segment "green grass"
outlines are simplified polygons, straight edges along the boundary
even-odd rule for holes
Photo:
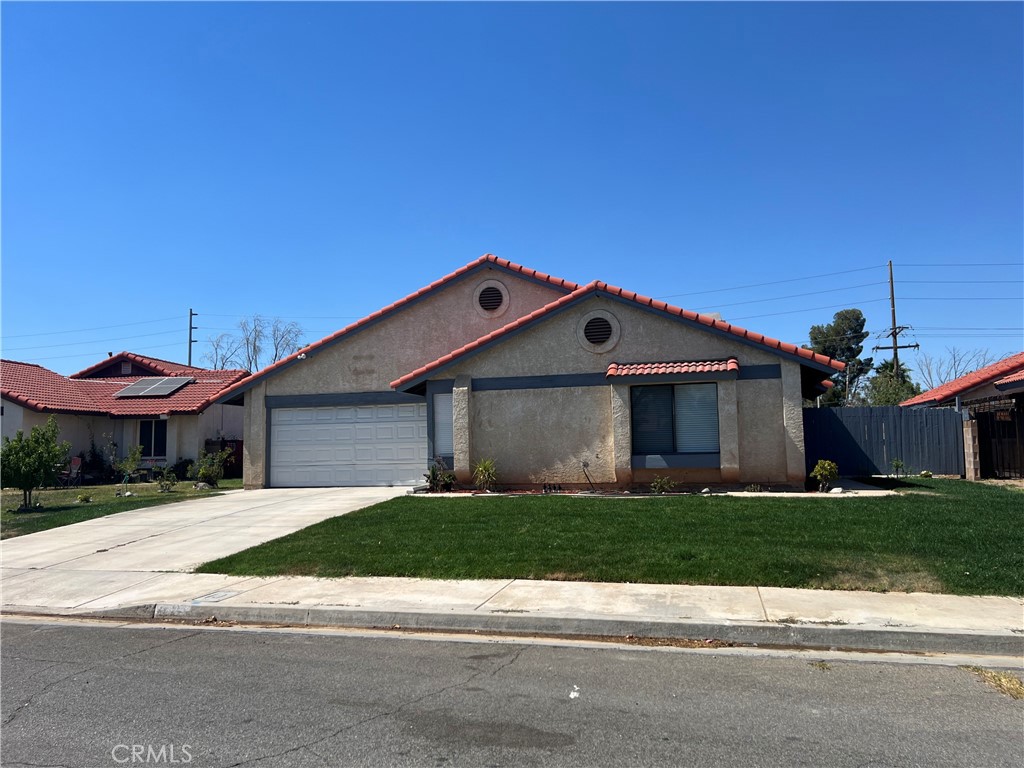
[[[900,496],[875,498],[674,497],[629,499],[554,496],[470,497],[457,499],[401,497],[312,527],[202,566],[200,572],[240,575],[393,576],[436,578],[516,578],[944,592],[959,594],[1024,594],[1024,494],[1020,490],[939,479],[907,481]]]
[[[135,483],[128,486],[133,495],[129,497],[116,497],[121,485],[86,486],[67,489],[36,490],[33,494],[33,503],[41,503],[42,507],[30,512],[14,512],[22,504],[22,491],[14,489],[3,489],[0,501],[0,538],[5,539],[63,526],[134,509],[160,505],[204,496],[217,495],[217,490],[194,491],[191,482],[182,481],[170,493],[159,493],[157,483]],[[240,487],[242,480],[221,480],[219,491]],[[81,494],[88,495],[93,499],[88,503],[79,503],[76,498]]]

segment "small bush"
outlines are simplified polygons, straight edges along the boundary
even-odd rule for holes
[[[761,492],[764,490],[760,484],[754,483],[746,486],[744,490],[747,492],[756,493]]]
[[[188,473],[188,479],[207,484],[215,489],[219,482],[223,478],[225,464],[233,460],[232,449],[225,449],[214,453],[208,453],[201,451],[196,462],[190,465]]]
[[[654,494],[662,494],[671,492],[676,487],[677,483],[669,478],[667,477],[656,476],[650,484],[650,491]]]
[[[91,495],[86,494],[82,493],[77,495],[76,499],[78,503],[91,503],[92,499]]]
[[[428,471],[424,476],[427,481],[429,491],[434,493],[441,492],[447,492],[453,490],[456,481],[456,477],[448,468],[442,457],[436,456]]]
[[[830,460],[820,459],[810,474],[810,476],[818,481],[820,492],[827,492],[832,482],[839,477],[838,467],[836,463]]]
[[[899,479],[901,472],[905,478],[907,475],[907,469],[904,462],[901,458],[893,458],[890,463],[890,465],[896,478]]]
[[[923,470],[918,474],[922,478],[931,478],[933,477],[933,473],[931,471],[927,470]]]
[[[178,481],[175,473],[168,468],[165,467],[160,470],[157,476],[157,480],[160,492],[163,493],[171,492]]]
[[[487,491],[492,490],[497,481],[497,471],[494,459],[481,459],[473,468],[473,481],[479,491]]]

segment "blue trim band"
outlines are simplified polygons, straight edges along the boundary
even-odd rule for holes
[[[322,407],[356,405],[383,405],[424,402],[422,396],[399,392],[366,392],[362,393],[332,393],[270,396],[265,396],[265,404],[268,409],[279,408],[310,407]]]
[[[720,469],[720,453],[695,453],[693,454],[667,454],[635,455],[631,456],[631,467],[635,469],[662,469],[683,468]]]

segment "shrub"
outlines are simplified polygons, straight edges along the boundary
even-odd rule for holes
[[[160,470],[157,479],[160,492],[164,493],[171,492],[178,481],[175,473],[168,468],[165,467]]]
[[[201,451],[196,462],[190,465],[188,475],[190,479],[207,484],[215,488],[224,475],[225,464],[233,460],[232,449],[225,449],[214,453],[208,453]]]
[[[918,474],[922,478],[931,478],[933,477],[933,473],[931,471],[927,470],[923,470]]]
[[[662,494],[670,492],[676,487],[677,483],[669,478],[667,477],[656,476],[650,484],[650,492],[656,494]]]
[[[756,493],[761,492],[764,490],[761,485],[757,483],[753,483],[746,486],[744,490],[747,492]]]
[[[451,491],[454,487],[456,480],[454,473],[450,472],[442,457],[436,456],[428,471],[424,476],[427,481],[429,492],[444,492]]]
[[[494,459],[481,459],[473,468],[473,481],[479,491],[487,491],[492,490],[497,481],[497,473]]]
[[[827,492],[832,482],[839,477],[837,464],[831,460],[820,459],[810,474],[810,476],[819,481],[819,490],[822,492]]]
[[[78,503],[91,503],[92,499],[91,495],[86,494],[82,493],[77,495],[76,499]]]
[[[901,472],[905,477],[907,474],[907,470],[905,464],[901,458],[893,458],[890,463],[890,465],[896,478],[899,479]]]

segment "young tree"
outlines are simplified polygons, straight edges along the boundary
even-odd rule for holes
[[[885,360],[875,367],[874,374],[867,384],[867,401],[870,406],[884,406],[897,405],[907,399],[921,393],[921,387],[912,381],[910,375],[910,369],[901,363],[897,372],[892,360]]]
[[[66,441],[58,442],[59,428],[55,419],[51,414],[45,426],[34,426],[26,439],[22,430],[18,430],[13,439],[4,436],[0,457],[0,483],[4,487],[15,487],[23,492],[22,510],[32,508],[32,493],[35,488],[56,484],[58,474],[67,463],[71,444]]]
[[[995,361],[988,349],[959,350],[956,346],[946,347],[945,356],[932,356],[926,353],[920,353],[917,357],[918,370],[925,388],[929,390],[986,366]]]
[[[814,325],[809,330],[809,340],[814,351],[845,363],[847,368],[843,371],[834,373],[831,378],[834,386],[822,396],[821,404],[830,406],[855,405],[859,399],[858,390],[862,378],[871,371],[872,358],[860,359],[864,341],[870,334],[864,330],[866,320],[860,309],[850,308],[835,313],[832,324]]]

